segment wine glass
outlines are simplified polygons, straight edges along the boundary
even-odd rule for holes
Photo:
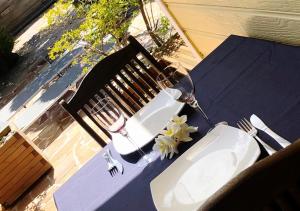
[[[157,77],[157,81],[160,87],[170,95],[177,101],[186,103],[201,113],[202,117],[206,120],[209,125],[211,125],[211,123],[208,117],[204,111],[200,106],[197,101],[195,97],[195,89],[194,84],[187,70],[179,63],[175,63],[166,67]]]
[[[145,153],[134,140],[131,139],[125,127],[126,125],[126,119],[122,112],[113,104],[109,97],[104,97],[97,102],[92,109],[92,112],[94,116],[98,119],[101,126],[108,131],[114,133],[119,133],[125,137],[126,137],[128,141],[137,148],[138,153],[142,156],[142,161],[138,161],[138,165],[141,166],[145,166],[152,162],[153,160],[150,156]]]

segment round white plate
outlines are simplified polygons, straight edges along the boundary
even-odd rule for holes
[[[236,175],[254,163],[260,154],[260,149],[256,141],[248,134],[236,128],[224,125],[218,125],[204,137],[196,143],[188,150],[184,153],[165,170],[150,183],[151,191],[155,206],[159,211],[165,211],[198,210],[205,201],[220,188]]]
[[[126,122],[126,129],[130,137],[139,147],[143,147],[151,141],[158,135],[160,131],[164,129],[173,116],[178,114],[183,108],[184,104],[174,100],[174,98],[164,91],[162,91],[139,111]],[[112,141],[115,148],[117,152],[123,155],[126,155],[136,151],[137,147],[134,145],[122,135],[117,133],[112,134]]]

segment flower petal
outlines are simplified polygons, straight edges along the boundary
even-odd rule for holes
[[[187,128],[188,132],[192,133],[198,131],[198,127],[190,126]]]
[[[175,116],[172,118],[172,122],[178,125],[180,125],[186,122],[187,120],[187,115],[182,115],[181,117],[177,116]]]

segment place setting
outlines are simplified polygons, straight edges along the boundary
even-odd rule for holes
[[[258,130],[264,131],[284,148],[291,144],[270,129],[259,117],[254,114],[249,119],[243,118],[231,127],[225,120],[214,125],[198,102],[195,96],[195,89],[193,81],[187,70],[178,63],[167,67],[156,78],[157,82],[161,89],[157,96],[130,118],[126,119],[122,112],[112,101],[109,97],[103,98],[92,108],[94,115],[105,129],[112,135],[112,143],[114,148],[123,158],[133,153],[138,153],[139,157],[135,168],[151,168],[151,162],[161,162],[173,158],[175,154],[179,154],[175,161],[150,182],[151,193],[155,207],[159,210],[194,210],[200,207],[213,194],[235,176],[256,162],[261,153],[259,142],[270,156],[277,151],[259,138]],[[192,133],[198,132],[198,126],[187,125],[189,116],[180,113],[185,104],[199,114],[210,128],[206,134],[199,140],[191,138]],[[101,153],[107,164],[107,172],[113,177],[122,175],[126,169],[122,164],[123,160],[116,159],[112,156],[110,148]],[[185,142],[194,142],[191,147],[182,154],[178,149],[179,144],[184,146]],[[152,151],[144,151],[143,147],[154,141]]]
[[[174,123],[174,118],[181,118],[177,116],[187,103],[191,108],[200,113],[207,123],[207,124],[211,125],[210,121],[205,113],[199,105],[194,94],[195,90],[193,82],[189,74],[185,68],[178,63],[163,69],[171,75],[162,72],[156,77],[157,82],[161,89],[161,91],[145,106],[131,117],[127,120],[120,109],[112,102],[111,98],[107,97],[101,99],[96,103],[92,109],[92,113],[96,117],[103,128],[111,133],[113,146],[118,153],[124,157],[137,152],[141,158],[138,162],[138,166],[145,166],[150,163],[159,155],[153,151],[148,155],[141,149],[154,140],[160,140],[162,135],[158,135],[172,122]],[[183,135],[187,137],[189,132],[185,131]],[[158,144],[152,148],[159,150]],[[166,150],[170,149],[168,145]],[[175,83],[177,86],[173,87]],[[186,116],[184,116],[185,120],[186,122]],[[185,123],[186,127],[189,126]],[[195,133],[197,130],[193,130]],[[165,142],[163,139],[161,142]]]
[[[239,70],[230,60],[222,60],[222,56],[216,57],[212,54],[190,72],[179,63],[174,63],[161,69],[157,69],[156,74],[149,79],[148,83],[152,82],[156,84],[151,90],[157,92],[152,99],[131,115],[127,114],[125,106],[120,106],[112,96],[106,93],[95,98],[93,104],[89,106],[90,115],[111,138],[111,142],[107,145],[70,180],[65,184],[63,189],[58,190],[55,196],[71,194],[70,189],[85,191],[74,196],[74,200],[85,204],[94,201],[86,208],[92,210],[136,210],[142,206],[147,210],[201,210],[214,196],[242,175],[247,172],[266,159],[276,157],[292,147],[297,133],[293,130],[288,130],[289,125],[292,129],[295,125],[286,121],[293,118],[294,110],[290,109],[277,116],[273,115],[285,106],[284,102],[265,110],[270,101],[278,102],[281,97],[273,94],[277,91],[268,85],[263,91],[257,84],[263,84],[265,78],[255,78],[256,84],[245,80],[251,78],[249,71],[241,75]],[[71,207],[76,206],[59,200],[65,197],[59,197],[57,203]],[[237,71],[221,69],[227,66],[228,61]],[[215,65],[218,58],[223,66],[219,70]],[[228,57],[233,59],[241,53],[237,51]],[[209,72],[201,69],[208,66],[212,67]],[[216,52],[222,55],[222,51],[217,48]],[[221,75],[217,78],[216,70]],[[251,99],[246,95],[251,92]],[[250,100],[255,103],[249,104]]]

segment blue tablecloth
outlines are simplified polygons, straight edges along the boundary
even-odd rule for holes
[[[295,47],[254,39],[235,36],[231,36],[199,64],[195,67],[191,74],[196,86],[196,97],[212,121],[216,123],[224,120],[233,126],[243,117],[248,117],[254,113],[260,117],[276,132],[292,142],[300,137],[300,47]],[[138,210],[155,210],[150,190],[150,181],[163,171],[173,160],[156,161],[144,169],[139,168],[136,164],[127,162],[117,154],[110,143],[107,147],[111,149],[114,157],[122,161],[125,170],[123,175],[117,174],[113,179],[106,170],[106,164],[100,152],[85,165],[60,188],[54,194],[56,205],[59,211],[96,210],[122,211],[127,210],[133,211]],[[199,133],[195,134],[195,140],[199,140],[207,131],[209,127],[199,114],[190,109],[186,108],[181,112],[187,114],[189,124],[199,127]],[[259,136],[266,141],[276,149],[280,149],[279,145],[264,133],[260,131]],[[179,149],[181,153],[188,148],[189,143]]]

